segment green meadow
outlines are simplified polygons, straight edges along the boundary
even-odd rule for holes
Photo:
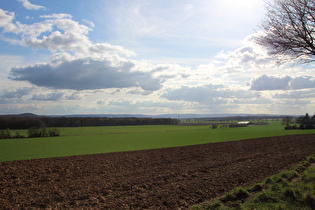
[[[0,162],[7,161],[31,159],[89,154],[103,153],[161,148],[182,146],[209,143],[238,140],[262,137],[298,134],[315,133],[315,130],[285,130],[279,121],[271,121],[269,125],[251,125],[247,127],[229,128],[209,129],[209,126],[186,126],[168,125],[136,126],[114,126],[58,128],[61,135],[60,137],[34,138],[10,139],[4,139],[0,140]],[[20,133],[27,132],[22,130]]]

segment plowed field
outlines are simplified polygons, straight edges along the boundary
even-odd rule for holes
[[[238,186],[248,185],[292,166],[315,152],[315,134],[264,138],[182,147],[141,151],[89,155],[7,162],[0,163],[0,209],[58,208],[81,208],[126,209],[184,209],[191,205],[207,200],[224,193]]]

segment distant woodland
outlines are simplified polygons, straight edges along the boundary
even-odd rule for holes
[[[114,126],[137,125],[175,125],[179,123],[179,120],[175,119],[167,118],[138,118],[134,117],[120,118],[94,117],[42,117],[40,116],[36,117],[16,116],[11,116],[9,117],[0,117],[0,129],[27,129],[31,128],[54,127],[72,127],[95,126]]]

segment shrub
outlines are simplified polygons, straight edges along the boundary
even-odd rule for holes
[[[60,136],[60,135],[59,131],[55,128],[52,128],[51,130],[50,128],[48,132],[50,137]]]
[[[5,129],[7,130],[0,130],[0,139],[6,139],[11,138],[11,133],[10,129]]]
[[[19,131],[16,131],[15,136],[12,138],[24,138],[26,136],[21,135]]]
[[[30,138],[41,137],[41,134],[40,129],[33,128],[29,128],[28,131],[28,137]]]
[[[32,128],[28,129],[28,136],[29,138],[44,137],[51,137],[60,136],[60,135],[59,131],[55,128],[48,129],[44,127],[39,129]]]

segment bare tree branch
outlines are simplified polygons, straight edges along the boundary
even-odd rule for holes
[[[315,0],[273,0],[267,4],[267,13],[266,18],[261,25],[262,33],[255,38],[256,43],[266,47],[271,55],[279,55],[283,58],[293,59],[304,63],[315,62],[315,48],[314,44],[315,34]]]

